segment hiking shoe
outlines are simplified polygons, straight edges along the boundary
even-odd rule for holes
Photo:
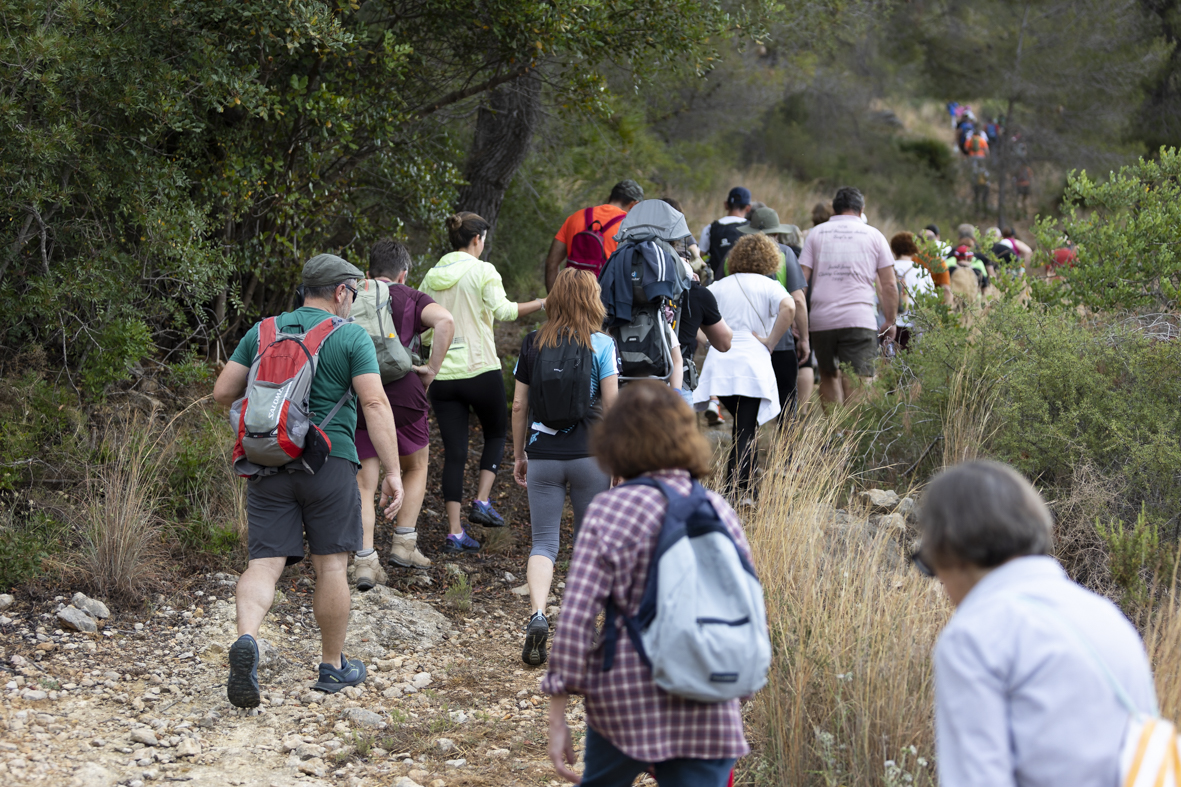
[[[400,535],[396,533],[393,536],[393,542],[389,558],[390,562],[401,567],[425,569],[431,567],[431,561],[422,554],[416,546],[417,538],[417,531]]]
[[[355,578],[357,590],[364,592],[379,584],[387,584],[387,575],[381,564],[380,558],[376,551],[366,557],[354,557]]]
[[[342,652],[341,657],[341,668],[337,669],[326,663],[319,664],[319,679],[313,688],[327,693],[336,693],[348,686],[357,686],[365,680],[367,673],[365,666],[361,660],[349,660]]]
[[[465,529],[460,535],[448,534],[444,544],[444,551],[449,554],[466,554],[479,552],[482,545],[469,535]]]
[[[711,426],[715,426],[724,423],[724,418],[721,413],[719,402],[711,399],[705,411],[705,416],[707,423]]]
[[[492,506],[490,502],[474,500],[468,517],[469,521],[475,524],[481,525],[485,527],[494,528],[504,527],[506,524],[503,518]]]
[[[535,612],[527,622],[524,644],[522,652],[522,659],[525,664],[532,666],[538,666],[544,663],[547,658],[546,646],[548,641],[549,625],[547,618],[540,612]]]
[[[230,672],[227,684],[227,697],[231,704],[240,708],[252,708],[260,705],[260,690],[257,674],[259,659],[258,644],[251,635],[243,634],[231,646],[228,653]]]

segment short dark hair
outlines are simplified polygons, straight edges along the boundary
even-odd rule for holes
[[[375,278],[380,277],[395,278],[404,271],[409,270],[411,263],[411,257],[405,246],[397,240],[386,237],[374,244],[369,253],[369,275]]]
[[[890,247],[892,252],[897,259],[903,256],[914,256],[918,254],[918,248],[915,242],[913,233],[906,231],[895,234],[890,240]]]
[[[937,224],[932,223],[927,225],[924,229],[933,232],[936,237],[940,236],[940,230]]]
[[[814,226],[824,223],[834,214],[832,208],[829,204],[823,203],[817,203],[812,210],[812,221]]]
[[[446,220],[446,226],[450,243],[455,250],[466,248],[474,238],[486,232],[490,228],[491,224],[475,213],[465,211],[449,216]]]
[[[1002,238],[1011,238],[1015,237],[1015,229],[1011,226],[1007,226],[1003,228],[1002,233]]]
[[[1016,557],[1047,554],[1052,547],[1052,515],[1033,485],[1008,465],[993,461],[978,460],[960,464],[944,470],[926,488],[919,507],[919,527],[922,533],[921,552],[931,565],[941,566],[957,559],[979,567],[992,568]]]
[[[630,383],[621,390],[616,401],[592,432],[591,449],[604,471],[611,475],[629,479],[645,473],[665,469],[685,469],[695,478],[709,474],[712,454],[710,445],[697,428],[695,414],[678,393],[663,383],[642,380]]]
[[[662,201],[669,205],[675,210],[679,212],[683,213],[682,207],[678,200],[674,198],[665,196],[661,198]]]
[[[612,189],[608,198],[608,203],[617,203],[623,205],[629,205],[632,203],[644,200],[644,193],[642,187],[632,179],[626,179],[616,184]]]
[[[832,202],[832,208],[835,214],[843,214],[850,211],[855,211],[859,212],[864,208],[865,202],[863,194],[856,188],[852,187],[841,187],[836,193]]]

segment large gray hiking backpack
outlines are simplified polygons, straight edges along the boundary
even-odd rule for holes
[[[231,461],[235,472],[244,477],[273,474],[281,467],[297,463],[303,470],[314,474],[322,467],[331,449],[331,442],[323,430],[353,395],[350,387],[318,426],[313,423],[309,411],[310,389],[317,369],[320,350],[330,335],[348,322],[340,317],[327,317],[309,330],[299,333],[280,332],[275,317],[261,321],[258,327],[259,347],[248,374],[245,394],[231,406],[230,421],[237,435]]]
[[[701,485],[694,480],[690,494],[683,497],[657,478],[641,477],[626,483],[656,487],[670,501],[651,560],[640,608],[634,618],[623,615],[609,598],[604,628],[603,671],[612,669],[618,637],[616,620],[622,617],[630,640],[643,662],[650,668],[655,684],[670,694],[704,703],[717,703],[752,695],[766,684],[772,654],[762,589],[752,566],[743,556]]]
[[[379,280],[367,279],[358,283],[358,296],[352,307],[351,315],[354,321],[366,330],[374,344],[383,386],[401,378],[411,371],[412,361],[410,353],[400,340],[390,308],[389,284]]]

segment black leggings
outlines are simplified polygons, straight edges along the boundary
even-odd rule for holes
[[[752,397],[736,396],[720,396],[719,401],[731,413],[733,420],[732,434],[733,440],[727,463],[727,482],[734,485],[739,494],[748,494],[751,490],[751,483],[757,450],[758,414],[761,399]]]
[[[790,350],[771,352],[771,360],[777,383],[781,410],[778,417],[779,424],[784,424],[790,421],[795,412],[797,404],[797,381],[800,368],[795,350]]]
[[[469,408],[476,414],[484,434],[484,444],[479,468],[495,473],[502,461],[508,420],[507,405],[503,376],[500,371],[494,370],[466,379],[432,382],[429,390],[444,448],[444,461],[442,477],[444,502],[462,502],[464,477],[469,441]]]

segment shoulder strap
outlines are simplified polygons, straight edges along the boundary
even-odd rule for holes
[[[620,214],[608,221],[607,224],[602,226],[602,231],[605,236],[607,231],[621,222],[627,214]]]
[[[585,223],[584,231],[593,231],[592,226],[595,222],[593,215],[593,206],[586,208],[584,212],[584,225]]]
[[[258,354],[261,355],[262,351],[276,340],[277,336],[277,323],[275,317],[269,317],[260,322],[258,328],[258,335],[259,343]]]
[[[1049,618],[1054,620],[1063,628],[1081,645],[1093,662],[1099,669],[1115,694],[1120,703],[1131,716],[1138,717],[1142,715],[1132,701],[1130,697],[1093,646],[1074,625],[1049,604],[1038,598],[1024,594],[1019,594],[1018,598],[1032,607],[1037,607]],[[1159,715],[1159,711],[1155,706],[1152,710],[1153,717]]]
[[[353,397],[353,392],[350,386],[328,414],[319,425],[319,427],[322,431],[337,414]]]

